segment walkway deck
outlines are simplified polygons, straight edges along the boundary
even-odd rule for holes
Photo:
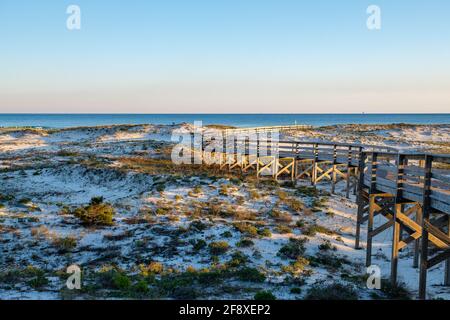
[[[320,181],[329,181],[331,185],[331,192],[334,193],[336,184],[342,181],[346,183],[346,197],[352,192],[357,193],[356,201],[358,205],[356,237],[355,247],[360,248],[360,239],[361,225],[367,222],[368,226],[366,251],[367,255],[366,264],[371,265],[372,239],[383,231],[391,228],[393,232],[391,266],[391,280],[394,285],[397,280],[398,252],[409,244],[413,244],[415,249],[414,267],[420,267],[419,298],[425,299],[427,270],[437,264],[446,261],[444,285],[450,285],[450,155],[415,153],[403,153],[392,147],[325,142],[291,141],[265,141],[245,139],[239,140],[228,132],[223,142],[223,150],[212,150],[207,146],[212,142],[204,141],[201,150],[203,156],[218,159],[217,165],[230,170],[239,169],[245,172],[255,172],[258,178],[267,177],[277,180],[286,177],[294,181],[298,179],[308,178],[313,186]],[[378,214],[386,218],[386,223],[374,228],[374,218]]]

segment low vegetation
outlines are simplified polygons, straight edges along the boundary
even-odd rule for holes
[[[72,211],[73,215],[80,219],[83,224],[91,226],[109,226],[113,225],[113,218],[115,211],[113,207],[109,204],[103,202],[103,198],[92,198],[90,203],[86,206],[80,207]]]

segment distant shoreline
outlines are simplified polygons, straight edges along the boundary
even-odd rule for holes
[[[202,121],[203,125],[215,125],[239,127],[252,127],[286,125],[308,125],[316,127],[335,125],[362,124],[371,125],[408,124],[422,125],[445,125],[450,124],[450,113],[441,114],[0,114],[0,128],[37,128],[54,129],[119,125],[140,125],[144,124],[161,125],[168,125],[186,123],[192,124],[196,121]]]

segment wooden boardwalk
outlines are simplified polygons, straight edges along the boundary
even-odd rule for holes
[[[223,140],[223,149],[218,151],[210,148],[211,141],[203,141],[201,151],[203,158],[215,159],[214,163],[224,169],[255,173],[258,178],[287,179],[294,181],[298,179],[307,179],[314,185],[322,181],[328,181],[334,194],[337,183],[345,183],[345,192],[348,199],[351,193],[356,194],[356,201],[358,205],[355,248],[360,248],[362,224],[367,223],[366,258],[367,267],[371,265],[373,237],[391,228],[392,234],[391,280],[394,285],[397,281],[399,252],[408,245],[414,246],[414,267],[420,267],[419,299],[426,299],[426,281],[428,269],[442,262],[446,263],[444,284],[450,286],[450,155],[402,153],[392,147],[337,143],[294,141],[265,141],[245,139],[239,140],[228,133]],[[373,225],[375,216],[384,216],[384,224],[377,226]]]

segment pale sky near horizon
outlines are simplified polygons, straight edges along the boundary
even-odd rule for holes
[[[131,0],[127,1],[99,0],[0,0],[0,113],[40,112],[95,113],[316,113],[417,113],[450,113],[450,0],[341,0],[318,0],[312,1],[290,0]],[[381,7],[382,29],[372,32],[366,28],[367,8],[371,3]],[[76,3],[81,9],[81,30],[69,31],[66,27],[66,7]]]

